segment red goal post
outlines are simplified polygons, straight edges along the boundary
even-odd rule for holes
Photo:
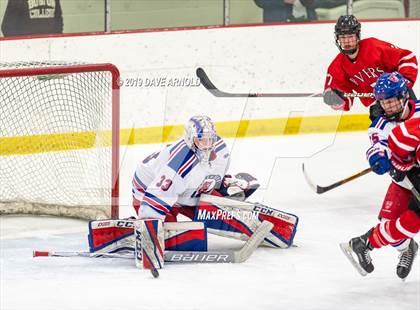
[[[88,64],[57,62],[22,62],[18,63],[0,63],[0,214],[14,214],[21,213],[55,215],[89,219],[118,218],[119,208],[119,109],[120,101],[119,72],[116,66],[109,64]]]

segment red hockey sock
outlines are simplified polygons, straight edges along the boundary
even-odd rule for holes
[[[420,219],[414,211],[410,210],[406,210],[406,211],[402,213],[400,217],[394,220],[388,221],[384,221],[377,225],[373,230],[371,234],[368,239],[374,248],[379,248],[383,246],[387,245],[391,243],[395,243],[403,239],[413,238],[420,229]]]

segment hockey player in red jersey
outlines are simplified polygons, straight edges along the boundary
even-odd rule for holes
[[[355,92],[360,93],[372,93],[375,82],[381,73],[397,71],[406,78],[408,88],[411,90],[416,80],[418,70],[416,57],[411,51],[400,48],[390,43],[374,38],[361,39],[361,25],[354,15],[344,15],[339,18],[335,26],[335,42],[340,52],[332,62],[328,68],[324,89],[324,102],[336,110],[341,110],[348,111],[352,107],[354,98],[345,98],[343,94]],[[359,98],[365,107],[369,107],[372,121],[375,117],[375,99],[371,97]]]
[[[420,171],[419,164],[420,153],[419,149],[420,133],[420,102],[416,103],[409,99],[407,82],[402,75],[397,72],[383,74],[379,77],[374,89],[375,97],[383,110],[382,115],[375,119],[368,131],[372,144],[367,153],[367,158],[374,172],[381,175],[390,171],[393,180],[388,189],[379,215],[380,223],[363,235],[352,239],[348,242],[340,245],[346,255],[363,276],[372,272],[374,268],[369,252],[374,249],[390,244],[400,251],[400,258],[397,268],[397,275],[404,280],[409,275],[419,245],[412,239],[418,231],[420,226],[420,212],[419,201],[412,194],[412,186],[420,190],[420,182],[419,177]],[[354,260],[352,253],[358,257],[358,263]]]

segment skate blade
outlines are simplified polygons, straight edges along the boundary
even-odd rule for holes
[[[360,275],[365,276],[368,274],[359,264],[354,258],[352,254],[352,251],[348,243],[341,243],[339,244],[342,251],[347,258],[356,270],[358,271]]]

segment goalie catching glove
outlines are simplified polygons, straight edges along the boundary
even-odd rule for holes
[[[250,196],[258,189],[260,185],[257,179],[251,175],[247,173],[239,173],[233,176],[231,175],[225,175],[223,179],[222,183],[220,187],[216,192],[220,194],[221,196],[238,200],[243,201],[247,199]]]

